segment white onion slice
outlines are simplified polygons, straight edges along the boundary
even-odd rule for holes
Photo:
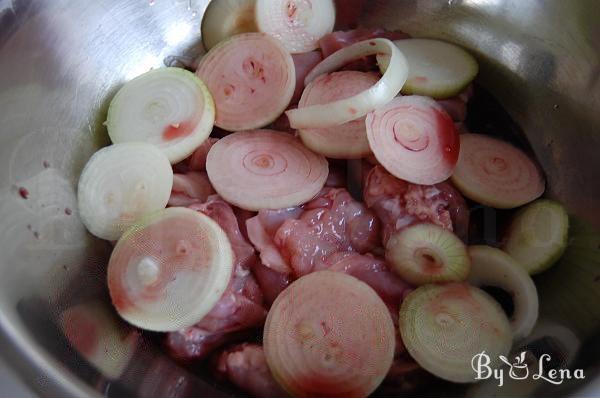
[[[399,93],[405,82],[408,75],[408,65],[404,56],[396,46],[390,40],[378,38],[356,43],[341,49],[325,59],[313,69],[305,79],[305,86],[319,76],[336,70],[351,61],[367,56],[381,53],[390,55],[390,65],[383,77],[372,87],[358,94],[348,98],[321,105],[314,105],[300,109],[290,110],[286,112],[290,121],[291,127],[297,129],[330,127],[351,121],[364,116],[375,109],[388,103]]]
[[[402,51],[408,61],[409,71],[409,76],[402,90],[402,94],[411,95],[411,94],[428,96],[439,99],[448,98],[458,94],[476,77],[479,68],[476,60],[464,49],[456,45],[444,41],[429,39],[405,39],[394,41],[393,43]],[[386,71],[389,61],[389,57],[382,55],[378,55],[377,60],[382,71]]]
[[[371,153],[366,131],[365,118],[363,117],[340,125],[319,129],[299,129],[299,136],[305,145],[312,150],[330,158],[345,159],[352,159],[365,157]],[[313,105],[327,103],[357,94],[373,86],[378,80],[377,74],[354,71],[342,71],[320,76],[306,86],[299,103],[297,107],[302,108]]]
[[[110,104],[107,120],[108,133],[113,143],[132,142],[146,142],[156,145],[165,153],[171,163],[174,164],[188,157],[209,135],[213,128],[215,113],[213,99],[202,81],[192,73],[183,69],[171,67],[153,70],[142,75],[125,84],[118,92]]]
[[[309,201],[323,188],[328,175],[328,164],[325,158],[310,151],[299,140],[288,134],[269,130],[256,130],[235,133],[219,140],[211,149],[207,158],[207,172],[214,189],[227,201],[246,210],[277,209],[293,207]]]
[[[216,109],[215,125],[229,131],[238,131],[259,128],[267,125],[277,119],[289,105],[295,89],[295,67],[292,58],[279,41],[263,33],[245,33],[234,37],[213,47],[201,60],[196,73],[207,85],[214,98]]]
[[[543,194],[545,187],[545,180],[537,164],[521,150],[508,143],[489,136],[478,134],[465,134],[460,136],[460,154],[451,180],[464,196],[479,203],[496,208],[507,209],[519,207],[536,199]]]
[[[471,246],[468,250],[472,262],[472,266],[469,274],[468,281],[475,286],[491,286],[501,288],[510,294],[514,303],[514,313],[510,321],[514,339],[519,340],[528,336],[533,329],[537,321],[539,307],[537,289],[531,277],[512,257],[499,249],[487,246]]]
[[[256,0],[215,0],[210,2],[203,16],[201,29],[202,35],[202,40],[206,49],[209,50],[220,42],[238,34],[258,31],[255,20],[255,6]]]
[[[278,296],[268,314],[263,335],[265,356],[272,375],[284,389],[295,397],[366,397],[374,391],[388,373],[393,360],[395,344],[395,330],[388,308],[377,294],[369,285],[349,275],[340,272],[320,271],[305,276],[294,282]]]
[[[370,113],[366,119],[366,127],[368,140],[372,151],[379,162],[393,175],[399,178],[416,184],[431,185],[442,182],[451,176],[459,157],[460,140],[453,121],[443,109],[432,98],[417,96],[405,96],[395,98],[387,104]]]
[[[102,148],[91,157],[81,174],[78,185],[78,203],[80,218],[91,234],[106,240],[117,240],[126,229],[144,214],[164,208],[168,202],[173,183],[173,172],[167,157],[154,145],[143,143],[123,143]]]
[[[260,31],[271,35],[281,41],[286,49],[293,54],[311,51],[318,48],[318,41],[327,34],[332,32],[335,22],[335,7],[332,0],[256,0],[256,23]]]
[[[432,284],[421,286],[409,294],[402,302],[399,319],[399,327],[402,339],[410,355],[426,370],[443,379],[458,383],[475,382],[476,373],[471,364],[476,355],[484,351],[490,358],[489,367],[495,369],[501,364],[499,356],[508,354],[512,345],[512,335],[508,319],[499,304],[483,291],[464,283],[451,283],[447,284]]]
[[[115,246],[109,262],[107,276],[111,300],[117,311],[126,321],[143,329],[155,331],[173,331],[192,326],[210,312],[225,290],[231,278],[233,263],[233,252],[227,236],[220,226],[206,215],[187,208],[173,207],[156,212],[144,218],[125,233]]]

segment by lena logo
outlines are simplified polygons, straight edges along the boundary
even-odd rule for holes
[[[547,354],[540,355],[537,367],[530,375],[530,368],[526,358],[526,352],[522,352],[516,356],[513,364],[504,356],[499,356],[499,360],[508,366],[508,378],[515,380],[524,380],[530,377],[534,380],[542,380],[557,385],[562,384],[565,380],[576,379],[586,379],[582,369],[577,369],[573,371],[566,369],[545,369],[544,365],[551,361],[551,356]],[[505,379],[505,368],[492,368],[490,356],[483,351],[473,357],[471,363],[472,368],[476,375],[475,380],[486,380],[492,378],[498,381],[498,386],[503,387]]]

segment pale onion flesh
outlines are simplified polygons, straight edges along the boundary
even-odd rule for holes
[[[202,40],[206,49],[209,50],[221,42],[229,38],[238,34],[258,31],[255,20],[255,8],[256,0],[215,0],[210,2],[203,16],[201,29],[202,35]]]
[[[155,145],[136,142],[111,145],[96,152],[90,159],[81,174],[78,185],[78,205],[80,217],[89,232],[100,238],[113,241],[118,239],[124,231],[145,214],[164,208],[169,199],[173,183],[173,172],[168,159]]]
[[[302,53],[318,49],[318,41],[327,34],[332,32],[335,22],[335,7],[332,0],[256,0],[256,23],[260,31],[269,34],[281,41],[285,48],[292,54]]]
[[[201,60],[196,73],[207,85],[214,99],[216,110],[215,125],[230,132],[260,128],[276,120],[289,105],[295,89],[295,67],[292,58],[279,41],[263,33],[246,33],[235,36],[213,47]]]
[[[133,325],[143,329],[160,332],[173,331],[192,326],[210,312],[225,290],[231,278],[233,263],[233,254],[230,242],[225,233],[217,223],[202,213],[187,208],[173,207],[149,215],[133,226],[121,237],[114,249],[109,261],[107,273],[108,285],[112,303],[121,317]]]
[[[207,172],[214,189],[227,201],[246,210],[275,209],[287,208],[300,205],[312,199],[323,187],[328,175],[328,164],[325,158],[309,150],[296,138],[288,134],[269,130],[255,130],[235,133],[219,140],[211,149],[207,158]]]
[[[363,117],[343,124],[321,129],[299,129],[299,135],[303,143],[312,150],[330,158],[343,159],[352,159],[365,157],[371,153],[366,131],[365,118]],[[354,95],[371,87],[379,80],[376,74],[356,71],[342,71],[320,76],[309,84],[302,94],[298,107],[302,108],[316,104],[322,104]]]
[[[390,55],[390,64],[388,69],[377,83],[370,88],[354,96],[326,104],[314,105],[300,109],[286,111],[291,127],[296,129],[329,127],[345,123],[363,117],[375,109],[388,103],[400,92],[408,76],[408,68],[407,61],[402,53],[390,40],[378,38],[359,42],[339,50],[325,59],[311,71],[304,81],[306,85],[321,75],[335,71],[351,61],[367,56],[381,53]]]
[[[395,345],[395,330],[388,308],[374,290],[363,282],[347,274],[328,271],[319,271],[307,275],[297,280],[280,294],[269,311],[265,325],[263,337],[266,360],[271,372],[280,385],[294,397],[366,397],[377,388],[388,372],[393,360]]]
[[[186,158],[207,139],[213,128],[215,116],[215,109],[212,97],[204,83],[192,73],[181,68],[169,67],[150,71],[128,82],[118,91],[110,105],[107,118],[107,129],[113,143],[134,142],[145,142],[155,145],[163,151],[173,165]]]
[[[452,120],[444,110],[431,98],[419,96],[405,96],[395,98],[390,102],[370,113],[366,119],[367,135],[371,149],[377,159],[386,170],[396,177],[416,184],[431,185],[444,181],[452,175],[459,156],[460,144],[459,136]]]
[[[528,336],[537,322],[539,303],[536,286],[527,272],[511,257],[499,249],[487,246],[471,246],[468,251],[472,261],[472,266],[468,279],[471,284],[478,286],[491,286],[500,288],[507,292],[511,295],[514,305],[514,313],[510,321],[515,341]]]
[[[461,148],[457,165],[452,176],[452,181],[462,194],[472,200],[491,207],[506,209],[518,207],[532,201],[541,196],[545,189],[545,180],[537,164],[521,150],[510,144],[495,138],[479,134],[465,134],[460,136]]]
[[[499,304],[482,290],[464,283],[452,283],[441,285],[432,284],[421,286],[408,295],[401,305],[399,323],[402,340],[411,356],[426,370],[443,379],[459,383],[469,383],[475,380],[476,375],[471,362],[479,354],[484,351],[490,358],[489,366],[493,369],[501,364],[499,356],[508,354],[512,345],[512,336],[508,319]]]
[[[464,49],[453,44],[438,40],[414,38],[394,41],[394,44],[405,54],[409,67],[409,75],[405,85],[402,90],[402,94],[409,95],[423,95],[439,99],[448,98],[458,94],[476,77],[479,68],[476,60]],[[377,58],[381,71],[385,71],[389,62],[389,58],[380,54]]]

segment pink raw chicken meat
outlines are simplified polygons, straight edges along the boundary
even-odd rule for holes
[[[208,215],[220,225],[226,233],[231,243],[234,252],[235,260],[232,278],[227,289],[215,306],[199,323],[190,328],[167,334],[167,345],[176,357],[187,360],[200,359],[212,350],[228,340],[228,334],[262,325],[266,317],[266,310],[263,305],[263,295],[250,270],[257,259],[253,248],[244,238],[239,228],[237,219],[230,205],[225,202],[217,195],[212,195],[206,203],[193,205],[190,208]]]
[[[264,297],[265,303],[270,307],[277,297],[292,281],[292,276],[290,272],[279,272],[269,267],[264,265],[260,262],[257,262],[253,269],[253,273],[257,282],[260,287]]]
[[[460,123],[464,122],[467,116],[467,105],[470,99],[474,93],[474,88],[471,83],[467,88],[457,95],[453,97],[441,100],[437,100],[437,103],[443,107],[444,109],[455,122]]]
[[[255,218],[248,219],[246,223],[249,239],[257,250],[260,252],[260,257],[263,264],[281,273],[290,273],[291,269],[288,262],[282,255],[278,246],[275,244],[274,237],[277,231],[286,220],[299,218],[303,211],[300,207],[294,207],[292,208],[273,210],[261,210]]]
[[[191,156],[187,159],[188,166],[191,171],[206,171],[206,158],[209,152],[212,147],[219,139],[210,137],[205,140],[203,144],[198,147]]]
[[[369,254],[365,255],[353,252],[339,252],[330,256],[325,263],[323,268],[348,274],[364,282],[376,291],[381,298],[390,306],[394,307],[394,310],[399,310],[399,305],[412,289],[410,285],[398,276],[392,272],[384,261]]]
[[[181,206],[185,207],[197,203],[202,203],[206,201],[209,196],[215,193],[206,173],[207,172],[188,172],[184,174],[175,173],[173,177],[173,186],[171,195],[168,202],[168,206]]]
[[[264,352],[263,347],[257,344],[252,344],[244,343],[226,350],[219,355],[216,362],[216,371],[218,376],[224,377],[239,388],[258,398],[270,398],[289,397],[281,388],[273,377],[268,367]]]
[[[379,224],[375,216],[361,203],[355,201],[345,189],[325,188],[317,198],[303,206],[303,212],[298,219],[288,219],[279,228],[274,237],[274,242],[284,260],[292,269],[297,278],[311,272],[331,254],[342,251],[355,251],[361,253],[369,252],[379,245]]]
[[[434,223],[454,232],[464,241],[467,237],[469,218],[468,208],[464,199],[449,183],[444,182],[430,186],[413,184],[396,178],[390,174],[382,166],[375,166],[367,177],[364,190],[364,200],[368,207],[374,210],[384,225],[383,232],[383,241],[385,246],[390,236],[406,227],[417,223],[426,222]]]

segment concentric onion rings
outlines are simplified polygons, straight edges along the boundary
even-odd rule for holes
[[[312,152],[301,144],[299,140],[288,134],[269,130],[256,130],[235,133],[219,140],[211,149],[207,158],[207,172],[214,189],[228,202],[247,210],[276,209],[298,206],[313,198],[323,187],[328,175],[328,164],[325,158]]]

